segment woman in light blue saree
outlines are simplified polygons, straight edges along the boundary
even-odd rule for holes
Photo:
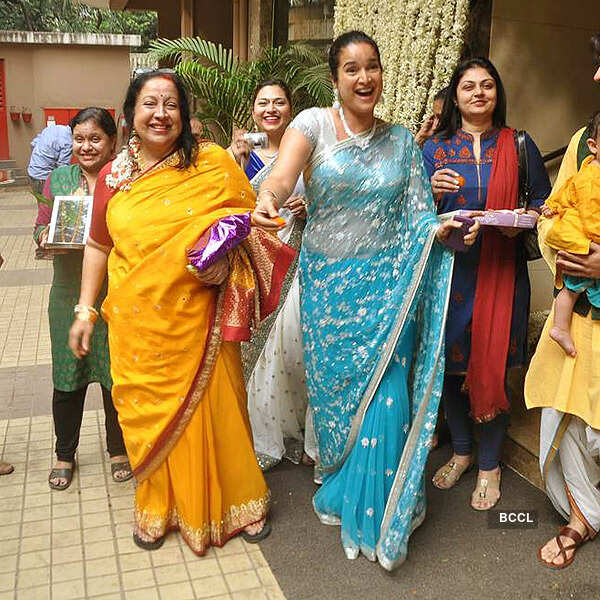
[[[329,109],[312,109],[302,112],[289,126],[282,141],[278,161],[261,187],[254,220],[263,227],[275,227],[270,219],[277,216],[278,198],[286,198],[303,169],[306,187],[307,217],[300,258],[301,314],[309,402],[313,410],[323,484],[313,499],[314,509],[323,523],[341,526],[342,544],[349,559],[362,554],[390,570],[405,561],[410,533],[421,523],[425,515],[424,468],[437,415],[443,375],[443,337],[452,268],[452,253],[441,244],[460,223],[438,221],[419,147],[405,128],[378,121],[372,113],[382,90],[382,71],[376,43],[362,32],[349,32],[336,40],[329,51],[332,74],[342,105]],[[464,243],[473,244],[477,234],[477,224],[464,237]]]

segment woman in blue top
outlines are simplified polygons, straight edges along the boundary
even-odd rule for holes
[[[453,458],[438,470],[432,482],[441,489],[449,489],[472,464],[472,420],[482,424],[478,459],[480,471],[470,504],[477,510],[489,510],[500,499],[500,476],[499,459],[508,421],[509,404],[505,384],[506,368],[524,365],[526,360],[526,343],[530,296],[530,287],[521,231],[515,228],[488,228],[468,252],[456,255],[446,331],[446,358],[444,392],[444,405],[454,448]],[[516,209],[518,196],[518,162],[513,130],[506,126],[506,98],[500,75],[488,59],[476,58],[463,62],[454,72],[445,101],[441,122],[435,135],[424,146],[424,159],[440,214],[457,210]],[[528,134],[526,140],[529,170],[530,203],[527,210],[536,214],[550,191],[550,182],[538,149]]]
[[[254,330],[251,343],[241,345],[248,400],[248,409],[258,463],[263,471],[270,469],[285,457],[295,463],[313,464],[317,456],[311,417],[308,411],[300,324],[299,287],[296,260],[285,279],[278,308]],[[230,148],[236,160],[242,166],[254,189],[258,191],[260,185],[271,171],[276,161],[281,139],[292,118],[292,94],[286,82],[276,79],[270,79],[257,84],[252,101],[252,117],[257,129],[267,135],[268,147],[251,149],[241,130],[236,131]],[[279,211],[286,224],[277,234],[285,244],[299,250],[305,223],[304,192],[303,178],[301,174],[291,195]]]

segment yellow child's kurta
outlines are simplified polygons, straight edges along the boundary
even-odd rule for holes
[[[591,164],[595,157],[590,155],[583,162],[580,170],[568,180],[556,193],[551,195],[545,204],[558,215],[553,218],[551,227],[547,232],[544,243],[557,250],[563,250],[577,254],[588,254],[590,241],[600,242],[600,167],[595,164]]]
[[[551,313],[546,323],[525,380],[525,400],[528,408],[549,407],[568,414],[576,415],[593,428],[600,429],[600,321],[593,321],[589,313],[585,318],[573,312],[571,334],[578,352],[575,358],[567,356],[559,345],[548,336],[553,322],[553,313]],[[577,149],[585,127],[572,137],[563,161],[553,191],[554,195],[577,171]],[[554,221],[540,216],[538,223],[540,247],[546,261],[554,273],[556,252],[544,242]]]
[[[119,191],[109,200],[106,221],[114,246],[109,258],[109,292],[102,309],[109,326],[109,339],[112,362],[113,396],[131,462],[139,482],[135,503],[136,525],[155,539],[171,528],[179,528],[190,547],[200,555],[211,545],[221,545],[242,528],[265,517],[268,509],[269,492],[254,455],[238,343],[221,341],[217,287],[203,285],[186,270],[186,248],[191,247],[201,234],[220,218],[253,209],[255,196],[245,177],[224,150],[213,144],[201,146],[196,163],[184,171],[166,165],[137,179],[128,191]]]

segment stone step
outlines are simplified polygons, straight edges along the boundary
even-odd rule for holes
[[[540,489],[544,489],[539,466],[539,459],[537,455],[518,441],[509,433],[505,441],[503,453],[503,462],[514,471],[520,475],[530,483]]]
[[[11,169],[16,169],[17,167],[16,161],[12,160],[0,160],[0,170]]]
[[[544,489],[539,467],[539,432],[541,409],[527,410],[523,393],[524,381],[526,369],[510,369],[507,380],[508,386],[511,391],[511,409],[510,422],[503,450],[503,462],[512,469],[532,484],[539,488]],[[537,321],[543,324],[544,318],[538,319],[532,318],[530,322],[530,332],[537,342],[539,328]]]

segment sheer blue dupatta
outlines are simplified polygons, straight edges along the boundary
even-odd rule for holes
[[[347,139],[315,155],[305,173],[307,184],[308,218],[300,260],[302,317],[309,400],[313,410],[324,482],[313,501],[318,516],[324,523],[341,524],[343,547],[351,559],[361,553],[390,570],[404,561],[409,534],[422,520],[425,510],[423,473],[437,414],[443,376],[443,338],[452,269],[452,253],[434,241],[438,222],[419,147],[405,128],[382,124],[364,148]]]

